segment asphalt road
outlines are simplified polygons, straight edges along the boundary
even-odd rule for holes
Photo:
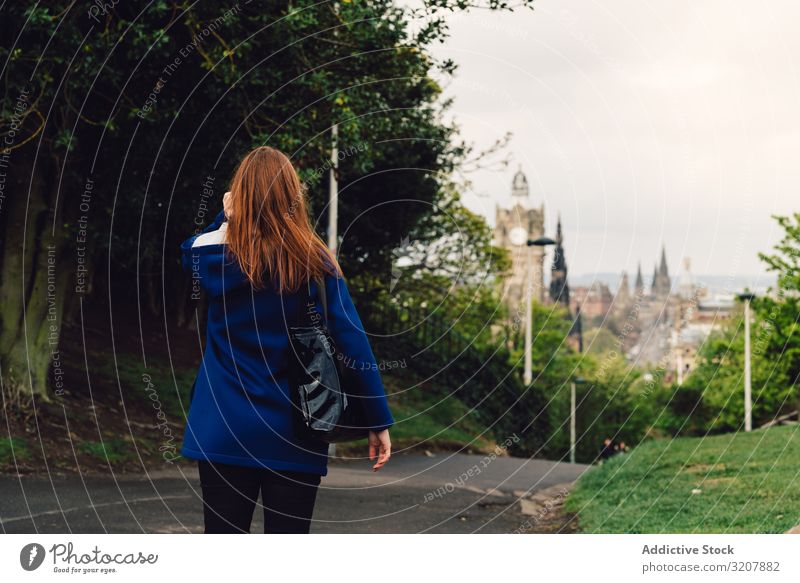
[[[319,491],[312,529],[314,533],[408,533],[431,532],[468,533],[472,532],[495,533],[514,532],[526,518],[522,513],[519,498],[554,485],[574,481],[588,466],[528,459],[442,453],[432,457],[419,455],[395,456],[382,472],[374,473],[367,462],[332,463]],[[148,475],[84,476],[0,476],[0,531],[7,533],[202,533],[202,509],[197,471],[191,466],[175,466]],[[263,531],[263,519],[257,507],[251,532]]]

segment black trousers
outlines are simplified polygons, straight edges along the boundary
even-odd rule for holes
[[[321,476],[303,472],[279,471],[262,468],[255,468],[204,461],[198,461],[204,508],[205,533],[249,533],[253,514],[260,491],[264,512],[264,533],[308,533]]]

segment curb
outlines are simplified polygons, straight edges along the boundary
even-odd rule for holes
[[[514,495],[518,497],[522,514],[529,516],[535,516],[550,512],[554,508],[562,506],[568,493],[572,488],[575,482],[565,482],[529,493],[524,491],[515,491]]]

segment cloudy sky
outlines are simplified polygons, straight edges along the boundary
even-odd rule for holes
[[[434,49],[436,56],[453,58],[460,65],[456,78],[446,86],[446,95],[456,98],[452,113],[466,139],[483,149],[510,130],[514,163],[507,171],[480,171],[470,175],[475,190],[464,198],[469,206],[494,221],[494,204],[509,202],[511,177],[519,164],[528,177],[534,204],[545,203],[547,235],[553,235],[558,212],[564,224],[568,265],[573,274],[634,271],[639,260],[647,277],[664,242],[671,271],[676,273],[683,257],[691,257],[693,273],[746,276],[766,273],[755,253],[769,249],[781,235],[770,216],[800,210],[800,128],[798,69],[800,65],[800,2],[785,0],[745,1],[539,0],[534,12],[495,13],[481,9],[451,18],[451,39]]]

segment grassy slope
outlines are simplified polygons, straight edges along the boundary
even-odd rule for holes
[[[184,419],[181,400],[185,406],[195,371],[194,367],[185,367],[175,370],[180,398],[167,362],[150,359],[151,367],[147,369],[153,390],[148,394],[142,375],[144,370],[135,354],[118,352],[116,360],[103,353],[90,352],[91,372],[91,386],[86,382],[86,372],[73,364],[80,361],[76,358],[65,359],[65,391],[62,397],[54,396],[52,403],[40,403],[25,421],[18,415],[5,416],[0,431],[0,473],[75,472],[107,472],[110,464],[117,471],[141,471],[143,465],[151,469],[166,467],[160,448],[164,446],[179,448]],[[156,426],[162,421],[157,417],[156,405],[161,407],[169,426],[167,430]]]
[[[786,426],[746,433],[729,434],[702,438],[682,438],[646,442],[628,454],[616,457],[584,474],[566,501],[567,511],[578,513],[583,532],[608,533],[719,533],[769,533],[784,532],[800,522],[800,426]]]
[[[492,436],[482,425],[462,402],[452,397],[442,397],[441,392],[421,385],[407,391],[406,387],[413,386],[413,380],[409,385],[409,378],[403,381],[387,376],[384,380],[390,403],[391,410],[396,423],[391,430],[391,435],[394,452],[399,453],[443,450],[484,453],[493,450],[495,443]],[[340,444],[337,448],[337,455],[363,454],[363,444]]]
[[[37,410],[37,425],[26,428],[19,424],[0,430],[0,472],[32,472],[49,470],[68,472],[107,471],[109,462],[118,471],[140,471],[143,464],[152,469],[165,466],[159,447],[168,444],[179,449],[184,422],[184,409],[197,367],[185,363],[171,372],[166,361],[148,358],[149,369],[143,369],[138,354],[118,353],[115,361],[98,353],[91,353],[93,394],[88,393],[84,371],[68,369],[67,392],[61,401]],[[396,424],[391,432],[394,452],[452,450],[468,452],[489,452],[494,446],[492,438],[463,403],[453,398],[441,399],[441,391],[428,386],[417,386],[413,374],[402,380],[387,375],[385,380]],[[341,444],[336,452],[341,456],[363,456],[366,446],[362,443]],[[156,404],[163,408],[171,433],[169,438],[157,427]],[[61,403],[66,407],[69,431],[65,424]],[[151,377],[149,385],[142,380],[144,371]]]

